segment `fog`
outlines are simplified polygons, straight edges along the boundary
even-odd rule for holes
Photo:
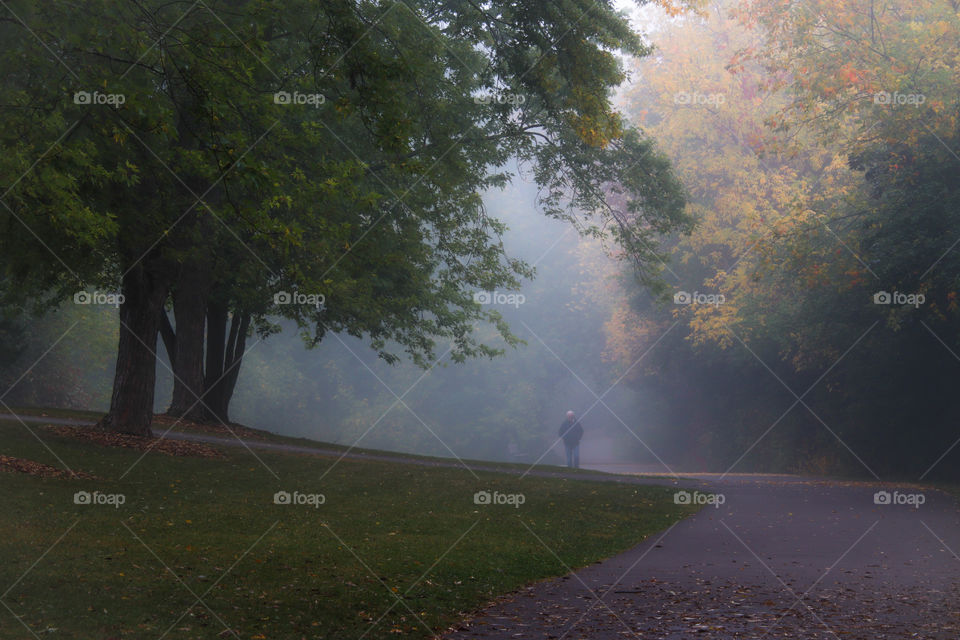
[[[960,167],[960,0],[279,0],[0,1],[0,624],[0,638],[385,639],[835,638],[956,640],[960,633]]]
[[[957,319],[953,173],[955,128],[950,116],[952,58],[929,62],[939,44],[906,24],[952,24],[940,5],[892,9],[883,16],[901,62],[891,66],[868,50],[856,69],[824,54],[816,22],[792,22],[763,3],[716,2],[688,15],[654,6],[629,7],[631,24],[656,47],[640,59],[617,53],[626,73],[608,94],[616,111],[647,145],[598,185],[580,183],[590,171],[538,170],[531,147],[522,163],[484,160],[485,171],[470,173],[489,217],[506,223],[500,269],[508,258],[522,259],[537,272],[514,289],[469,287],[484,311],[497,310],[523,344],[508,346],[492,322],[476,321],[471,334],[504,355],[453,362],[442,340],[435,347],[439,360],[424,370],[405,357],[396,365],[377,358],[368,338],[330,331],[316,348],[307,349],[294,317],[312,334],[317,319],[261,304],[269,292],[257,290],[253,314],[270,319],[280,331],[265,338],[251,327],[229,417],[235,422],[283,434],[345,445],[448,457],[561,463],[557,429],[568,409],[583,418],[583,464],[663,471],[781,471],[859,475],[953,476],[958,465],[953,425],[960,408],[949,391],[956,381]],[[14,404],[108,410],[119,336],[116,307],[75,305],[46,278],[46,294],[16,300],[0,329],[0,347],[10,352],[0,370]],[[159,341],[154,412],[166,412],[175,386],[169,356]],[[356,218],[371,220],[378,209],[355,213],[398,185],[368,178],[374,196],[347,203],[343,229]],[[250,247],[226,236],[219,250],[224,260],[250,259]],[[631,205],[616,184],[631,182],[637,190],[653,184],[656,197]],[[426,216],[438,183],[406,198]],[[788,51],[765,35],[775,29],[795,29],[797,37]],[[298,268],[329,259],[328,270],[343,264],[335,252],[302,256]],[[592,128],[578,132],[596,153],[610,142]],[[345,327],[364,324],[347,287]],[[340,278],[314,281],[319,288],[356,281],[363,264]],[[856,5],[842,17],[873,39]],[[501,169],[513,175],[502,190],[486,181]],[[844,92],[856,97],[841,115],[833,100]],[[113,267],[96,267],[97,277],[110,279]],[[403,356],[403,347],[387,341],[387,351]],[[930,64],[915,78],[902,70]],[[471,195],[458,194],[459,204],[468,210]],[[445,183],[454,194],[464,176]],[[574,201],[593,205],[559,211]],[[583,194],[605,192],[603,203]],[[502,126],[518,116],[507,109]]]
[[[618,463],[657,463],[643,445],[652,415],[642,391],[617,382],[615,369],[604,355],[606,348],[605,324],[612,312],[623,267],[598,241],[580,236],[569,222],[544,217],[537,203],[537,188],[515,167],[515,179],[506,189],[489,192],[483,197],[488,214],[510,225],[503,240],[507,253],[536,267],[536,278],[525,282],[518,291],[495,291],[494,302],[515,333],[527,343],[514,349],[499,342],[506,352],[500,358],[456,364],[444,356],[427,372],[409,362],[392,366],[376,358],[365,339],[328,335],[317,348],[306,350],[292,322],[282,323],[283,333],[249,343],[233,406],[234,421],[279,433],[346,445],[439,456],[550,463],[562,463],[563,449],[556,432],[568,409],[579,415],[587,433],[582,444],[582,465],[596,467]],[[172,381],[170,370],[160,366],[156,411],[164,411]]]

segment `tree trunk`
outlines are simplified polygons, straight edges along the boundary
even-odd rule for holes
[[[211,302],[207,309],[207,336],[206,371],[204,387],[205,393],[205,408],[209,419],[214,420],[223,419],[221,413],[212,407],[217,386],[223,374],[223,367],[228,314],[227,305]]]
[[[251,315],[238,312],[234,314],[227,334],[228,311],[224,305],[211,304],[208,311],[207,373],[205,383],[205,398],[206,410],[209,418],[227,424],[229,420],[229,406],[240,371]]]
[[[225,363],[225,375],[218,391],[217,405],[222,413],[223,420],[227,422],[229,404],[232,399],[242,364],[247,336],[251,318],[249,314],[235,313],[232,321],[231,332],[232,340],[228,342]],[[239,329],[235,328],[239,325]]]
[[[171,368],[175,371],[176,365],[175,359],[176,355],[176,335],[165,308],[161,309],[160,320],[160,334],[162,338]]]
[[[117,361],[110,410],[98,424],[102,430],[145,436],[152,436],[151,425],[153,413],[156,372],[156,346],[163,307],[168,291],[168,286],[142,264],[138,264],[123,277],[122,284],[123,303],[120,307],[120,325]]]
[[[167,412],[171,416],[200,422],[205,417],[204,406],[205,401],[204,394],[204,326],[209,288],[205,284],[202,267],[195,270],[185,268],[177,284],[173,297],[176,328],[174,382],[171,404]]]

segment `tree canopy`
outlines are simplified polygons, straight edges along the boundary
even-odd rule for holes
[[[542,189],[541,209],[600,235],[609,224],[649,283],[655,282],[655,234],[689,227],[680,185],[652,141],[628,125],[610,104],[610,93],[625,77],[619,55],[645,56],[650,50],[610,3],[586,1],[558,5],[456,2],[342,2],[235,0],[204,4],[13,2],[2,28],[6,127],[0,137],[5,188],[2,244],[7,272],[58,302],[84,287],[120,291],[124,297],[112,407],[102,426],[139,433],[148,432],[154,382],[156,336],[164,327],[163,307],[171,294],[181,344],[173,348],[182,398],[196,406],[239,366],[244,336],[256,325],[267,335],[271,312],[294,318],[320,341],[328,331],[366,337],[383,358],[394,359],[397,346],[421,364],[433,360],[436,339],[450,341],[455,359],[496,354],[472,332],[476,322],[493,322],[509,343],[513,338],[497,313],[473,301],[475,291],[515,287],[531,270],[502,251],[502,224],[486,215],[478,193],[511,179],[503,168],[512,157],[529,166]],[[620,194],[622,207],[610,207],[610,193]]]

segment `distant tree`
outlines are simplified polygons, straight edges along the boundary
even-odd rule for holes
[[[9,305],[1,305],[0,310],[0,362],[6,364],[15,361],[23,351],[28,325],[24,318],[24,313],[20,308]]]
[[[688,189],[691,208],[702,221],[692,236],[675,243],[677,289],[723,294],[725,303],[657,306],[638,294],[611,318],[608,355],[625,370],[656,344],[627,379],[652,391],[662,401],[667,447],[677,432],[722,470],[750,450],[743,464],[754,468],[867,473],[920,474],[951,446],[960,407],[948,390],[958,382],[955,355],[960,347],[958,211],[957,54],[960,21],[949,3],[927,1],[893,4],[857,0],[788,2],[718,2],[704,21],[674,21],[663,35],[662,57],[643,61],[637,89],[629,95],[631,112],[661,143]],[[874,304],[875,293],[925,296],[923,305]],[[779,380],[801,393],[816,415],[801,405],[786,413],[793,399]],[[934,471],[956,474],[945,461]]]

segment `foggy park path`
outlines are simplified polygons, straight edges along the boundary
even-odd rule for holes
[[[698,476],[702,489],[724,495],[721,507],[711,506],[624,553],[561,578],[540,582],[497,602],[444,637],[450,640],[509,638],[591,639],[636,638],[666,640],[689,638],[861,638],[865,640],[917,638],[956,639],[960,634],[960,561],[960,506],[951,496],[932,490],[922,490],[923,505],[874,504],[875,491],[888,491],[892,500],[909,501],[920,489],[775,476]]]
[[[960,631],[960,501],[935,489],[862,482],[847,482],[794,476],[681,474],[678,489],[695,501],[722,495],[722,505],[707,504],[700,512],[619,555],[558,578],[543,581],[503,597],[444,635],[447,640],[527,638],[561,640],[737,638],[758,640],[768,638],[893,640],[907,638],[957,640]],[[169,432],[166,437],[230,446],[448,467],[461,466],[457,460],[413,459],[396,454],[360,452],[220,437],[205,434]],[[653,468],[616,465],[591,465],[595,471],[621,472],[620,477],[580,472],[578,478],[632,483],[678,485],[674,476],[638,477],[627,472],[653,472]],[[24,421],[84,425],[89,421],[25,416]],[[517,473],[517,469],[470,463],[473,469]],[[529,475],[563,477],[572,475],[561,471],[535,469]],[[875,493],[888,497],[891,504],[876,504]]]

